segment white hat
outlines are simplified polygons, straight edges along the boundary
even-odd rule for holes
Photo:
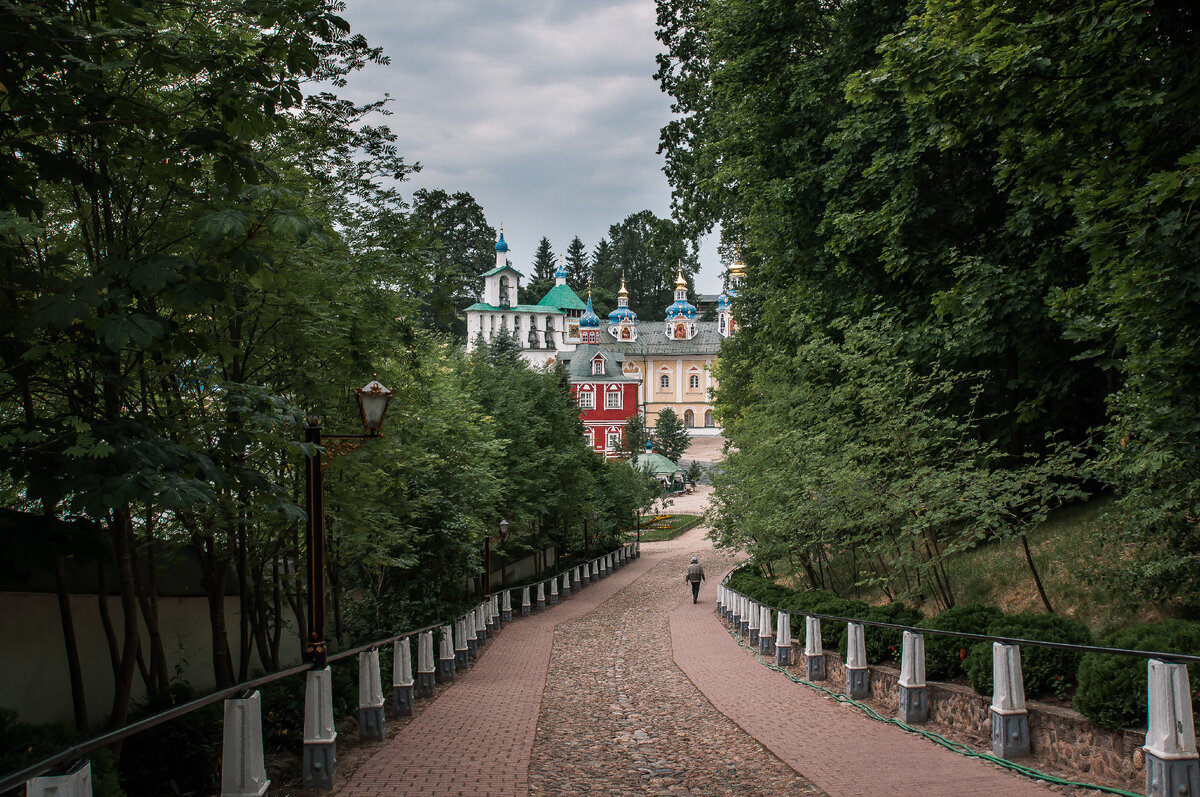
[[[696,556],[692,556],[690,561],[692,562],[690,563],[698,563],[698,557]]]

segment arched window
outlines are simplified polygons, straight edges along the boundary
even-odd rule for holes
[[[670,388],[670,376],[667,374],[662,374],[660,377],[660,390],[666,390]]]
[[[715,425],[714,422],[713,412],[711,410],[705,411],[704,422],[705,427],[712,427]]]
[[[689,376],[689,389],[698,389],[700,385],[700,380],[698,375],[694,374]]]
[[[685,428],[693,428],[695,425],[695,416],[693,410],[689,409],[684,412],[684,424]]]
[[[509,280],[507,275],[501,275],[499,282],[499,306],[507,308],[510,305],[509,300]]]

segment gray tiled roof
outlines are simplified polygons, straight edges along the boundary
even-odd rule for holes
[[[628,358],[657,357],[667,356],[684,357],[717,354],[723,339],[718,330],[718,322],[697,322],[697,335],[690,340],[677,340],[666,338],[664,334],[664,321],[650,321],[638,323],[638,338],[634,341],[622,341],[613,339],[604,331],[602,348],[620,352]]]
[[[625,357],[623,353],[605,345],[589,344],[581,344],[572,352],[565,352],[558,358],[570,381],[635,382],[641,379],[624,376],[623,368]],[[605,356],[605,369],[602,375],[592,373],[592,360],[598,352]]]

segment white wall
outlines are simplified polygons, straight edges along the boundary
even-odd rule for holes
[[[0,658],[0,705],[19,713],[23,721],[37,724],[53,722],[74,723],[70,682],[56,594],[5,592],[0,593],[0,639],[5,640]],[[212,671],[212,645],[207,601],[204,597],[158,598],[160,632],[171,675],[187,681],[201,693],[216,686]],[[84,682],[88,716],[94,727],[103,724],[110,710],[114,691],[108,648],[101,625],[96,595],[83,595],[71,599]],[[284,614],[285,626],[280,648],[285,667],[301,662],[300,644],[289,607]],[[228,632],[236,674],[238,663],[237,630],[240,616],[238,596],[227,596],[225,601]],[[120,643],[124,631],[119,597],[110,597],[107,604]],[[145,696],[140,674],[134,673],[134,698]],[[253,654],[250,671],[262,668],[257,655]]]

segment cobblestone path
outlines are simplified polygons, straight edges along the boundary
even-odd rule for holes
[[[669,612],[690,594],[683,577],[691,547],[706,547],[695,530],[674,544],[643,546],[642,562],[651,557],[659,560],[651,570],[590,613],[557,627],[529,771],[530,795],[824,795],[717,710],[677,667],[672,657]],[[705,593],[716,593],[713,585],[735,560],[708,550],[701,553],[708,575]],[[681,607],[714,621],[711,594],[707,602]]]

